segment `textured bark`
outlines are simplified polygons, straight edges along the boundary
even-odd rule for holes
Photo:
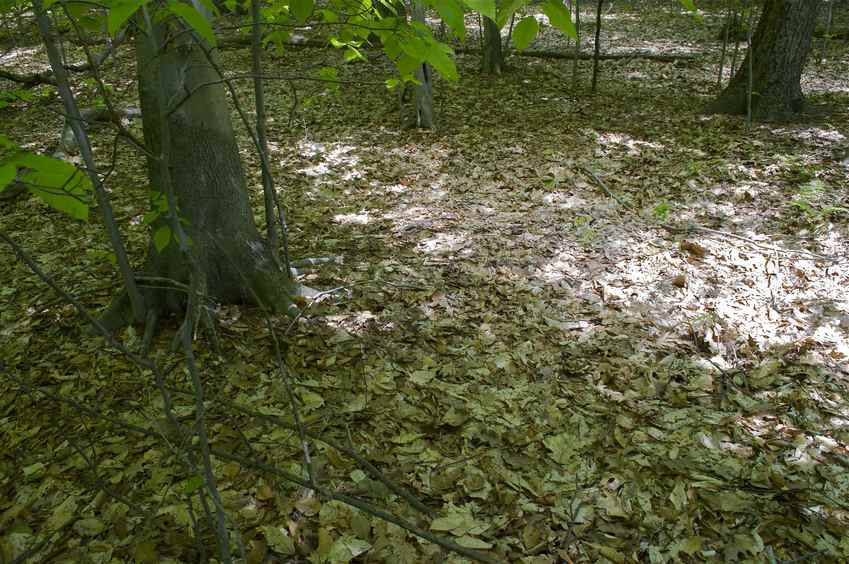
[[[819,4],[818,0],[765,0],[764,9],[753,38],[753,46],[740,68],[726,88],[708,108],[709,113],[745,114],[747,110],[747,88],[749,77],[749,58],[754,56],[752,63],[752,114],[754,119],[764,120],[788,117],[801,111],[804,106],[804,99],[800,85],[801,75],[811,47]]]
[[[163,170],[157,155],[168,152],[169,169],[180,220],[191,242],[191,250],[207,297],[225,303],[258,303],[274,311],[286,311],[291,304],[292,285],[287,273],[280,269],[255,224],[224,90],[222,84],[213,84],[219,77],[198,45],[188,42],[171,42],[164,53],[154,53],[143,34],[138,34],[136,49],[140,101],[142,109],[145,144],[152,156],[148,160],[148,171],[152,190],[165,194]],[[159,253],[151,241],[144,270],[146,275],[187,283],[192,272],[176,242],[172,242]],[[150,290],[147,302],[157,315],[183,310],[187,297],[181,290]],[[160,99],[170,104],[166,110],[169,146],[163,147],[161,123],[158,119]],[[170,221],[164,212],[152,225],[152,234]],[[111,321],[120,323],[122,305],[119,299],[113,307]],[[155,79],[161,71],[161,83]],[[161,92],[154,89],[161,84]]]
[[[482,72],[485,74],[500,75],[504,66],[504,61],[500,31],[496,22],[487,17],[483,17],[484,29],[483,28],[484,38],[482,56]]]
[[[433,105],[433,94],[432,71],[429,65],[423,63],[415,70],[415,77],[418,82],[415,88],[416,122],[417,127],[427,129],[434,129],[435,123]],[[413,0],[412,5],[412,11],[413,19],[421,23],[425,23],[425,7],[421,0]]]

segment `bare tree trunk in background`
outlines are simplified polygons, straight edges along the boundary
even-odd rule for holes
[[[594,52],[593,67],[591,91],[592,93],[596,93],[599,64],[600,44],[600,37],[602,17],[602,13],[601,11],[603,6],[604,0],[598,0],[596,11],[596,22],[595,39]]]
[[[504,63],[500,31],[496,22],[487,17],[483,17],[483,23],[484,27],[483,31],[484,41],[482,56],[481,66],[483,74],[497,75],[501,75]]]
[[[747,113],[747,95],[750,77],[752,82],[752,119],[768,119],[786,117],[803,110],[804,100],[800,83],[802,72],[811,47],[819,2],[815,0],[766,0],[763,11],[753,38],[751,52],[726,88],[708,108],[708,112],[719,113],[742,114]]]
[[[573,3],[575,15],[575,19],[576,41],[574,49],[574,54],[572,68],[572,87],[573,91],[576,91],[578,86],[578,61],[581,45],[580,7],[580,0],[574,0]]]
[[[415,87],[416,124],[418,128],[431,129],[435,128],[434,118],[433,101],[432,70],[426,63],[422,63],[416,70],[415,77],[419,83]],[[412,0],[412,15],[414,20],[424,24],[425,22],[425,5],[419,0]]]

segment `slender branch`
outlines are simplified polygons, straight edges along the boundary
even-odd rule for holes
[[[78,106],[69,85],[67,74],[63,65],[60,53],[52,34],[49,20],[41,0],[33,0],[33,6],[40,31],[56,81],[58,90],[78,143],[82,157],[87,169],[87,173],[92,184],[112,248],[115,253],[135,318],[139,319],[144,311],[143,298],[136,284],[123,241],[117,226],[107,193],[96,172],[96,167],[91,147]]]

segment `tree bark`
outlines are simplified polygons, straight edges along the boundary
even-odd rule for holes
[[[484,28],[483,30],[484,38],[482,56],[482,72],[485,74],[500,75],[504,66],[504,59],[503,55],[500,31],[496,22],[487,17],[483,17]]]
[[[752,67],[752,119],[764,120],[785,118],[804,110],[804,99],[800,85],[801,75],[810,50],[819,4],[818,0],[765,0],[764,8],[753,39],[752,49],[727,87],[707,109],[712,113],[747,114],[747,93],[749,81],[749,68]]]
[[[136,46],[137,68],[145,144],[150,155],[147,164],[152,192],[165,196],[165,173],[160,155],[167,151],[168,168],[181,224],[189,238],[193,262],[203,283],[202,292],[210,299],[226,303],[256,303],[273,312],[290,311],[294,289],[288,274],[282,271],[255,224],[224,90],[219,77],[200,45],[192,40],[172,41],[164,52],[155,53],[144,34],[138,33]],[[186,284],[193,272],[175,240],[158,251],[152,237],[144,270],[145,275]],[[186,292],[169,288],[148,290],[147,303],[157,316],[182,311],[186,304]],[[126,322],[125,307],[118,299],[103,320],[114,327]],[[170,220],[164,211],[152,224],[152,235],[169,226]],[[156,33],[163,37],[163,24],[157,24]],[[161,120],[160,111],[165,112],[166,120]],[[163,122],[169,134],[163,135]],[[153,44],[165,45],[161,39]]]
[[[423,63],[415,70],[415,78],[418,83],[415,87],[416,123],[417,127],[425,129],[433,129],[435,125],[433,102],[432,70],[427,63]],[[421,0],[412,0],[412,11],[413,19],[421,23],[425,23],[425,7]]]

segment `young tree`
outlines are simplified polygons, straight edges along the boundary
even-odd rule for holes
[[[497,23],[493,19],[483,16],[483,46],[481,64],[483,74],[500,75],[504,64],[504,59],[500,29]]]
[[[765,0],[762,14],[752,41],[752,48],[738,71],[723,92],[708,106],[708,111],[715,113],[745,114],[747,110],[747,95],[750,81],[749,70],[751,66],[752,117],[761,120],[785,117],[800,112],[805,104],[800,82],[803,69],[810,50],[819,6],[819,0]]]

